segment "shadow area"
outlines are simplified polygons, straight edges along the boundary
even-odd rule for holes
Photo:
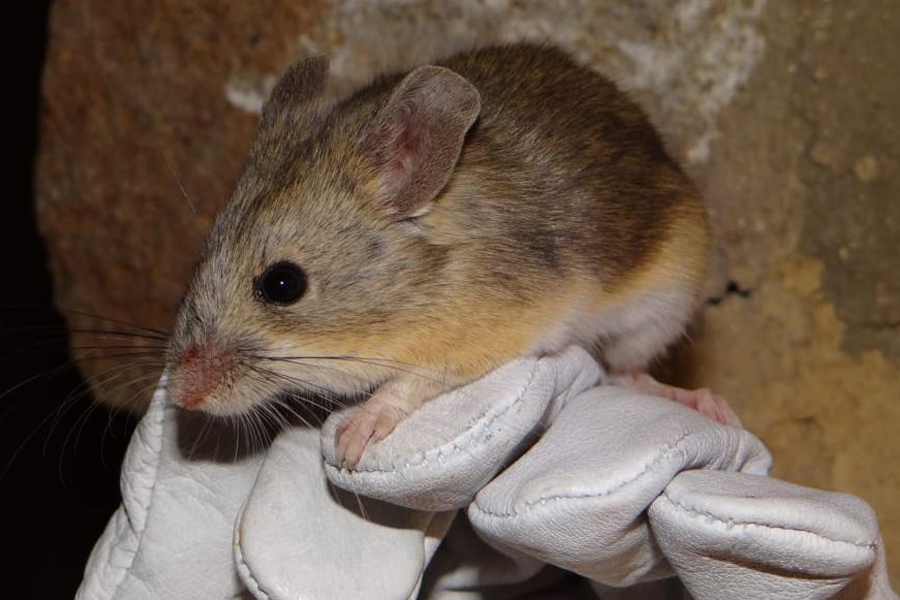
[[[189,462],[210,462],[222,464],[237,463],[253,458],[260,458],[268,452],[277,436],[292,429],[319,430],[332,411],[335,402],[320,398],[300,400],[289,398],[284,402],[273,402],[258,408],[245,415],[227,416],[216,416],[178,409],[176,429],[177,447],[182,457]]]

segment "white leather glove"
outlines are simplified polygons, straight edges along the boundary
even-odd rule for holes
[[[889,588],[877,523],[870,507],[856,497],[799,487],[765,477],[771,460],[760,442],[746,431],[717,424],[678,404],[610,386],[594,387],[602,372],[580,348],[556,357],[519,360],[466,387],[425,404],[379,444],[369,448],[354,472],[336,468],[333,435],[343,415],[332,415],[321,431],[296,427],[282,432],[266,450],[252,454],[232,446],[236,433],[169,406],[161,388],[133,437],[122,473],[123,502],[92,553],[78,598],[97,599],[189,598],[194,599],[446,598],[521,597],[626,599],[631,598],[773,598],[897,598]]]

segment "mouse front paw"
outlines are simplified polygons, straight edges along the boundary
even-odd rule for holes
[[[389,403],[372,399],[350,410],[338,428],[335,436],[338,463],[343,467],[351,469],[358,464],[366,448],[370,445],[379,442],[390,434],[405,415],[401,409]]]

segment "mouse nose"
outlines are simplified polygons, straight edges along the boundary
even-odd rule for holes
[[[179,364],[180,368],[189,368],[191,364],[195,362],[203,356],[203,351],[201,345],[193,345],[186,348],[182,353],[180,357]]]
[[[210,339],[203,342],[186,347],[182,352],[176,364],[175,391],[173,399],[176,404],[188,410],[194,410],[200,407],[207,399],[221,377],[223,370],[230,365],[230,352],[221,348]]]

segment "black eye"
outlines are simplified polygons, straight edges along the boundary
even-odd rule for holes
[[[272,264],[257,282],[256,294],[263,302],[282,305],[294,303],[302,297],[307,288],[307,280],[304,272],[298,265],[285,261]]]

